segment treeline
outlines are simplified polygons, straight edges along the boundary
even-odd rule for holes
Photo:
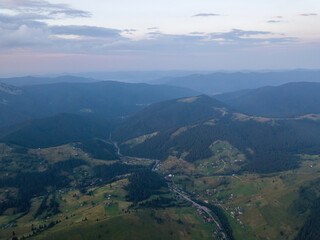
[[[81,148],[83,151],[87,153],[93,158],[104,160],[115,160],[119,159],[119,157],[117,153],[117,150],[113,144],[102,140],[100,139],[91,139],[83,141],[81,143],[77,144],[77,147]]]
[[[306,221],[303,226],[300,230],[295,240],[311,240],[320,239],[320,198],[317,198],[314,202],[309,215]]]
[[[233,235],[232,229],[230,225],[229,221],[227,217],[222,209],[216,206],[211,204],[201,203],[203,205],[210,209],[214,215],[218,218],[226,235],[228,240],[235,240],[234,236]]]
[[[60,213],[59,206],[60,205],[58,201],[56,199],[56,195],[55,197],[54,193],[49,201],[49,204],[47,204],[49,196],[50,195],[46,195],[42,201],[37,211],[34,216],[35,217],[37,217],[41,215],[45,212],[47,212],[47,216],[52,216],[57,214]]]
[[[297,235],[296,240],[307,240],[320,239],[320,179],[317,179],[311,182],[307,185],[299,187],[299,197],[295,200],[292,207],[296,210],[299,215],[307,213],[308,211],[310,212],[305,222]]]
[[[165,186],[165,183],[162,177],[158,174],[148,169],[143,169],[138,171],[131,174],[129,178],[129,182],[130,182],[126,188],[127,192],[128,190],[127,200],[135,203],[144,200],[148,198],[163,186]]]
[[[139,208],[147,208],[158,209],[162,209],[166,208],[173,207],[181,206],[182,204],[177,202],[175,199],[171,198],[163,197],[164,196],[160,196],[156,198],[151,200],[139,203]]]
[[[115,164],[107,165],[99,165],[94,167],[93,169],[95,173],[95,176],[102,179],[104,183],[105,182],[109,182],[112,181],[115,177],[119,177],[122,175],[137,171],[145,167],[141,166],[142,165],[132,165],[117,163],[113,163]]]
[[[306,213],[307,211],[311,211],[310,212],[304,224],[300,230],[295,240],[307,240],[320,239],[320,179],[316,179],[318,180],[311,181],[308,185],[299,187],[299,196],[297,200],[295,200],[293,206],[299,215]]]
[[[88,162],[82,159],[72,158],[68,159],[70,160],[62,161],[58,162],[54,164],[51,168],[52,169],[56,169],[57,171],[61,170],[70,173],[72,172],[74,168],[84,165],[89,165]]]

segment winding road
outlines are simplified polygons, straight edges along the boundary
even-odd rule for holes
[[[191,203],[199,209],[203,210],[213,221],[217,227],[217,228],[220,232],[222,236],[222,239],[227,240],[226,234],[224,233],[222,228],[218,222],[212,215],[207,207],[201,205],[190,199],[189,197],[182,193],[177,190],[176,191],[177,187],[173,181],[172,180],[172,184],[171,188],[169,185],[169,189],[170,189],[174,192],[180,196],[185,200]],[[155,161],[155,163],[152,169],[152,171],[156,171],[156,170],[161,162],[160,160],[155,159],[141,158],[129,156],[126,156],[122,155],[119,147],[117,143],[115,142],[114,141],[114,145],[117,150],[117,154],[121,157],[138,160],[138,161],[143,160],[151,160]]]

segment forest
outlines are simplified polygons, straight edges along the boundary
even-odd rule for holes
[[[62,174],[63,171],[67,172],[71,172],[73,168],[83,165],[88,165],[85,161],[78,159],[72,159],[56,163],[45,171],[41,172],[19,172],[13,177],[9,177],[0,179],[0,187],[12,187],[18,189],[18,194],[15,196],[8,195],[6,200],[0,202],[0,214],[4,214],[2,213],[9,208],[16,208],[16,212],[27,212],[30,207],[30,201],[32,197],[38,196],[42,194],[47,193],[49,186],[52,191],[68,186],[71,180],[66,175]]]
[[[89,153],[89,155],[93,158],[104,160],[115,160],[119,159],[119,157],[117,153],[117,150],[113,144],[109,142],[99,139],[93,138],[95,139],[88,139],[81,142],[76,145],[76,146],[80,148],[85,152]]]
[[[136,203],[140,201],[144,200],[148,198],[153,194],[154,194],[162,187],[166,186],[166,185],[162,177],[157,173],[151,171],[151,170],[147,169],[143,169],[133,173],[129,176],[129,182],[130,182],[126,188],[127,192],[128,190],[127,200]]]

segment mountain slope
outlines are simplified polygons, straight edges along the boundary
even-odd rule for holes
[[[106,81],[105,82],[87,83],[61,83],[40,85],[28,86],[17,88],[18,94],[14,94],[6,92],[0,90],[0,116],[6,116],[0,119],[0,126],[7,125],[31,119],[51,116],[62,112],[89,115],[87,114],[103,117],[118,117],[125,116],[134,112],[151,103],[179,97],[193,96],[197,93],[192,90],[177,87],[160,85],[134,84]]]
[[[2,135],[0,141],[32,148],[37,148],[50,147],[65,144],[71,142],[85,140],[94,137],[100,137],[105,138],[109,136],[110,126],[107,122],[97,119],[80,116],[73,114],[59,114],[52,117],[41,119],[31,120],[27,122],[6,128],[2,128],[0,132]]]
[[[320,129],[319,120],[312,120],[306,118],[276,121],[271,119],[247,116],[242,114],[236,113],[217,101],[211,101],[205,96],[201,96],[187,107],[185,105],[190,98],[155,104],[137,113],[126,121],[117,129],[113,133],[114,138],[119,142],[122,152],[128,155],[165,160],[171,155],[191,162],[212,157],[214,154],[212,146],[218,141],[226,141],[246,155],[248,161],[243,170],[262,172],[273,172],[297,167],[299,160],[296,154],[301,153],[316,153],[320,151]],[[162,106],[166,106],[164,111]]]
[[[197,123],[199,121],[208,120],[219,117],[224,114],[224,112],[228,110],[224,104],[216,100],[205,95],[201,95],[201,96],[171,100],[153,104],[141,110],[131,117],[125,120],[118,129],[115,130],[114,135],[117,139],[127,139],[159,131],[171,129]]]
[[[320,113],[320,83],[301,82],[299,83],[290,83],[282,85],[278,87],[265,87],[257,89],[233,92],[215,96],[218,99],[242,112],[252,115],[257,115],[267,117],[294,117],[314,113]]]
[[[196,74],[187,76],[168,79],[164,80],[166,84],[177,86],[184,87],[208,94],[213,94],[222,93],[241,90],[244,89],[251,89],[266,86],[276,86],[287,83],[292,82],[300,82],[304,81],[313,82],[320,82],[320,71],[302,70],[294,70],[296,71],[276,72],[267,72],[263,73],[255,72],[246,73],[242,72],[228,73]]]

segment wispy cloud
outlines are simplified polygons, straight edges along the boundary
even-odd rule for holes
[[[284,21],[278,20],[268,20],[267,23],[282,23]]]
[[[193,17],[208,17],[221,16],[220,14],[212,13],[199,13],[192,16]]]
[[[283,22],[282,18],[283,20],[283,16],[277,15],[278,16],[273,16],[269,21],[268,19],[267,23],[282,23]]]
[[[53,26],[49,27],[49,29],[53,34],[62,35],[74,35],[79,36],[94,37],[101,38],[99,37],[106,38],[121,38],[120,34],[122,31],[115,29],[99,27],[89,26],[67,25],[69,26]]]
[[[232,31],[223,33],[211,33],[211,37],[216,38],[222,38],[228,40],[233,40],[243,38],[248,38],[253,36],[262,35],[268,35],[272,34],[272,32],[264,31],[250,31],[238,29],[233,29]]]
[[[151,28],[147,28],[147,30],[158,30],[160,28],[156,27],[149,27]]]
[[[318,14],[316,13],[302,13],[298,15],[301,16],[306,17],[311,16],[318,16]]]
[[[204,32],[190,32],[191,35],[204,35],[206,33]]]

